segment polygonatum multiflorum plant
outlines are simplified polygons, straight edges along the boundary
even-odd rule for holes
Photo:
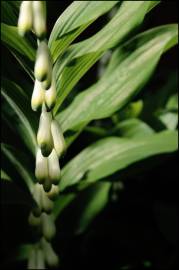
[[[159,89],[151,107],[148,99],[153,100],[153,96],[145,96],[141,99],[135,99],[150,79],[162,55],[177,43],[177,25],[173,24],[159,26],[141,32],[141,25],[160,1],[75,1],[70,4],[59,17],[50,34],[47,30],[48,11],[45,1],[2,1],[2,13],[1,34],[4,47],[10,52],[8,56],[11,62],[2,75],[2,112],[5,129],[12,130],[15,137],[19,142],[3,138],[2,149],[3,162],[1,172],[2,179],[16,182],[19,187],[30,194],[30,208],[28,212],[27,222],[32,229],[32,239],[28,239],[30,243],[23,244],[19,249],[16,259],[25,260],[28,269],[60,268],[60,254],[54,250],[52,242],[58,232],[55,222],[68,207],[74,203],[79,194],[86,193],[85,200],[80,202],[82,209],[72,231],[76,234],[84,233],[90,223],[107,204],[110,198],[116,197],[110,191],[115,192],[113,175],[118,175],[121,170],[128,172],[129,165],[155,155],[173,152],[177,150],[177,98],[175,85],[169,84],[175,74],[171,73],[166,79],[168,83],[166,88]],[[86,39],[78,42],[74,41],[88,26],[93,27],[97,18],[106,15],[106,23],[97,33]],[[80,84],[82,77],[97,63],[98,65],[98,79],[85,90],[81,91]],[[82,141],[85,131],[91,139],[85,147],[74,153],[70,152],[77,138]],[[125,177],[120,179],[114,177],[120,187],[124,186]],[[17,77],[12,73],[18,66]],[[54,4],[58,10],[58,1]],[[156,123],[160,123],[160,128],[156,127]]]

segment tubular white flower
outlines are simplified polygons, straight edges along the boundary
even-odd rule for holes
[[[39,147],[36,154],[36,162],[35,175],[40,184],[44,182],[48,177],[48,162],[47,158],[42,155],[41,150]]]
[[[50,200],[46,193],[43,189],[42,187],[42,210],[46,212],[46,213],[50,213],[52,210],[54,205],[53,201]]]
[[[65,140],[61,129],[59,124],[57,120],[53,119],[51,123],[51,131],[53,139],[54,147],[59,158],[60,156],[61,158],[61,155],[65,152],[66,148]]]
[[[33,214],[37,217],[39,217],[41,215],[42,209],[42,205],[41,190],[41,185],[38,183],[37,182],[34,186],[33,194],[32,194],[34,199],[37,204],[37,206],[33,208]]]
[[[49,266],[53,268],[58,266],[59,264],[59,259],[57,255],[53,249],[51,244],[46,241],[44,237],[43,237],[41,241],[45,257],[45,259],[48,265]]]
[[[56,228],[54,222],[51,217],[51,216],[45,213],[42,213],[42,232],[44,237],[47,241],[51,241],[54,236],[55,236],[56,232]]]
[[[35,66],[34,70],[35,78],[39,81],[44,81],[48,79],[48,84],[49,88],[51,84],[52,70],[52,62],[50,54],[49,49],[45,41],[41,41],[37,50]]]
[[[32,29],[33,14],[32,13],[32,1],[24,1],[21,3],[19,16],[18,21],[18,31],[19,35],[23,36],[29,31]]]
[[[38,145],[41,149],[42,155],[46,157],[50,154],[53,148],[53,140],[51,132],[51,127],[50,129],[51,123],[52,118],[51,113],[45,112],[47,111],[42,111],[40,118],[39,125],[39,127],[37,135],[37,139]]]
[[[61,175],[59,163],[58,157],[56,152],[54,148],[51,153],[48,157],[48,165],[49,177],[52,183],[54,184],[58,184],[58,183],[60,179],[60,175]]]
[[[39,217],[34,216],[34,215],[31,211],[28,218],[28,223],[32,226],[40,226],[41,222],[41,218]]]
[[[45,95],[45,91],[42,86],[41,82],[40,82],[36,79],[35,81],[34,88],[31,100],[31,104],[32,110],[37,111],[42,105],[44,101]]]
[[[42,38],[45,37],[46,33],[46,20],[45,3],[42,3],[45,1],[32,1],[33,17],[33,29],[35,33],[38,38]]]
[[[52,82],[50,87],[49,89],[45,91],[45,101],[46,107],[49,109],[47,110],[51,110],[54,106],[56,101],[57,92],[56,94],[56,85],[54,75],[52,78]]]

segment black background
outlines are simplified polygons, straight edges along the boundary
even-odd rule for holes
[[[159,270],[166,269],[170,270],[178,268],[178,217],[177,213],[178,195],[178,185],[177,154],[173,154],[152,158],[147,160],[147,164],[158,164],[150,167],[141,174],[134,175],[126,179],[124,185],[124,191],[115,191],[118,197],[117,201],[110,201],[108,205],[96,219],[92,223],[85,234],[77,237],[73,236],[70,230],[70,224],[73,223],[74,213],[76,211],[75,206],[69,208],[68,212],[63,214],[61,220],[57,220],[57,236],[53,242],[55,249],[61,257],[61,270],[74,269],[106,269],[117,270],[124,266],[129,266],[125,269],[147,269],[146,261],[149,262],[148,269],[154,269]],[[3,183],[1,187],[3,191],[1,193],[1,202],[8,201],[8,204],[1,204],[1,262],[2,268],[18,269],[25,268],[25,262],[21,263],[17,263],[11,262],[10,258],[14,256],[14,251],[19,244],[31,241],[32,235],[27,223],[27,219],[30,208],[30,197],[27,205],[22,205],[21,202],[28,201],[26,195],[15,186],[9,187],[8,183]],[[162,1],[146,18],[141,31],[158,25],[177,22],[177,2],[171,1],[166,2]],[[55,21],[71,1],[48,1],[48,32],[50,33]],[[162,58],[157,69],[159,71],[163,69],[166,73],[177,68],[177,51],[174,47]],[[106,21],[106,17],[102,16],[97,22],[88,28],[76,41],[82,40],[97,32]],[[84,88],[97,80],[96,73],[97,64],[84,76],[81,82]],[[88,134],[84,133],[81,140],[81,136],[72,147],[73,156],[90,141]],[[145,161],[138,165],[145,169],[146,165]],[[71,154],[69,154],[67,159],[71,159]]]

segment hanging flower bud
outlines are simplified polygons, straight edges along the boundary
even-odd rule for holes
[[[59,187],[56,185],[52,184],[52,187],[50,191],[46,193],[49,199],[54,200],[56,199],[59,194]]]
[[[20,8],[20,11],[18,21],[18,31],[19,35],[24,36],[27,32],[31,30],[32,26],[33,15],[32,14],[32,1],[22,1]]]
[[[58,122],[54,119],[53,121],[52,119],[51,126],[51,131],[53,139],[54,147],[59,158],[60,157],[61,157],[64,152],[65,152],[66,148],[66,146],[64,138],[62,131]]]
[[[31,211],[28,218],[28,221],[29,225],[34,226],[40,226],[41,222],[41,218],[39,217],[34,216],[34,215]]]
[[[34,88],[31,100],[31,104],[32,110],[36,111],[40,109],[44,101],[45,93],[44,89],[42,87],[41,81],[40,83],[37,79],[35,81]]]
[[[43,239],[42,237],[41,244],[42,242],[43,252],[44,250],[45,259],[47,263],[50,268],[57,268],[55,267],[59,266],[59,260],[58,256],[53,249],[51,243],[47,242],[44,237]]]
[[[60,179],[60,173],[61,175],[60,169],[58,157],[56,152],[54,148],[51,153],[48,157],[48,163],[49,173],[49,177],[52,183],[54,184],[58,184]]]
[[[48,178],[44,181],[43,186],[43,188],[45,192],[49,192],[50,191],[52,187],[52,183],[50,179]]]
[[[41,185],[37,183],[34,186],[33,194],[32,194],[35,201],[37,205],[34,207],[32,211],[35,216],[38,217],[41,215],[42,210],[42,206],[41,191]]]
[[[52,110],[55,104],[56,100],[56,85],[54,75],[52,78],[52,82],[50,87],[49,89],[45,91],[45,103],[48,110]]]
[[[36,261],[37,259],[36,264],[36,268],[33,269],[45,269],[45,261],[44,254],[42,250],[43,249],[38,248],[36,252]]]
[[[54,236],[55,236],[56,232],[56,228],[54,222],[51,217],[51,216],[45,213],[42,213],[42,232],[44,237],[47,241],[51,241]]]
[[[52,118],[51,113],[45,112],[47,111],[42,111],[40,118],[39,125],[39,127],[37,135],[37,139],[38,145],[41,149],[42,155],[46,157],[50,154],[53,148],[53,140],[51,132],[51,122]]]
[[[47,76],[47,79],[43,81],[42,80],[42,85],[45,90],[47,90],[51,87],[52,79],[52,68],[49,68],[49,72]]]
[[[36,162],[35,175],[39,183],[42,184],[45,180],[46,179],[48,178],[48,162],[47,158],[42,155],[41,150],[42,149],[38,149],[36,155]]]
[[[38,38],[44,38],[46,34],[46,14],[45,5],[44,1],[32,1],[33,15],[33,29],[35,33]]]
[[[34,71],[35,77],[38,81],[44,81],[48,79],[49,83],[48,88],[49,88],[51,84],[52,68],[52,62],[50,54],[49,49],[45,41],[41,41],[37,50],[36,60],[35,65]]]
[[[48,197],[45,191],[42,189],[42,210],[47,213],[50,213],[52,211],[54,204]]]
[[[37,269],[36,264],[36,250],[32,248],[29,253],[27,267],[27,269]]]

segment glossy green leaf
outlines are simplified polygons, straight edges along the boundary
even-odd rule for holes
[[[60,189],[62,190],[68,186],[75,184],[82,180],[86,182],[93,182],[110,175],[117,171],[125,168],[131,164],[140,160],[144,159],[153,155],[171,152],[176,150],[178,146],[178,135],[176,131],[164,131],[157,134],[152,135],[141,138],[133,138],[131,139],[115,137],[109,137],[99,141],[93,144],[85,149],[73,159],[63,168],[62,173],[62,177],[61,181],[59,185]]]
[[[1,21],[7,24],[11,25],[15,25],[17,24],[18,14],[20,3],[22,1],[2,1],[1,4]]]
[[[7,174],[4,170],[1,169],[1,180],[12,181],[12,180]]]
[[[158,119],[165,125],[167,129],[174,130],[177,128],[178,122],[178,113],[172,112],[164,112],[162,113],[158,116]]]
[[[178,32],[177,31],[177,27],[174,23],[173,25],[167,25],[154,28],[143,33],[137,36],[115,51],[110,67],[99,82],[89,88],[78,95],[69,107],[57,116],[60,122],[64,131],[72,129],[81,124],[90,122],[91,120],[109,117],[111,115],[125,105],[133,96],[137,94],[144,84],[148,81],[158,62],[163,52],[164,52],[172,46],[176,44]]]
[[[145,136],[149,136],[153,134],[154,134],[154,130],[148,125],[144,122],[140,120],[135,118],[133,118],[125,120],[120,123],[116,125],[115,130],[117,130],[119,132],[120,136],[130,138],[137,138],[135,137],[141,138],[139,137],[143,138]]]
[[[14,148],[10,146],[5,144],[1,144],[1,148],[2,152],[8,159],[15,168],[19,174],[23,179],[30,191],[32,192],[33,188],[33,183],[34,179],[28,170],[24,167],[22,158],[21,160],[20,158],[20,154],[17,154],[17,152]]]
[[[105,51],[115,46],[120,42],[133,30],[138,26],[139,26],[148,10],[149,4],[150,6],[150,1],[133,1],[135,2],[124,1],[113,18],[109,22],[105,27],[95,35],[88,39],[76,44],[72,45],[63,56],[59,58],[54,67],[57,79],[57,83],[58,99],[54,111],[57,112],[60,106],[66,97],[72,89],[80,79],[99,58],[103,55]]]
[[[14,85],[13,89],[11,85],[12,84],[7,84],[11,86],[11,87],[12,88],[6,88],[2,85],[2,89],[1,91],[2,95],[5,99],[10,107],[12,111],[8,110],[8,113],[12,112],[13,114],[15,113],[17,117],[16,116],[16,121],[14,121],[14,127],[16,127],[19,133],[29,149],[32,153],[35,153],[36,145],[36,136],[29,119],[32,114],[28,114],[28,106],[25,108],[27,101],[25,97],[25,95],[14,83]],[[15,92],[10,92],[11,89]],[[19,95],[18,93],[19,90]]]
[[[118,3],[118,1],[74,1],[61,15],[55,24],[50,35],[49,40],[49,46],[51,50],[54,61],[56,60],[58,56],[62,54],[64,51],[74,39],[92,23],[99,17],[111,9],[114,5]]]
[[[93,187],[90,188],[90,194],[88,191],[86,195],[87,199],[85,203],[83,203],[83,209],[82,209],[80,217],[79,217],[75,232],[78,234],[80,234],[84,232],[87,228],[93,219],[103,210],[106,205],[108,201],[110,186],[111,188],[111,183],[107,182],[101,182],[103,183],[98,183]]]
[[[3,43],[21,54],[25,56],[32,61],[36,60],[35,59],[35,50],[27,39],[23,39],[25,38],[19,36],[17,31],[17,27],[15,26],[11,26],[4,23],[1,23],[1,39]]]

